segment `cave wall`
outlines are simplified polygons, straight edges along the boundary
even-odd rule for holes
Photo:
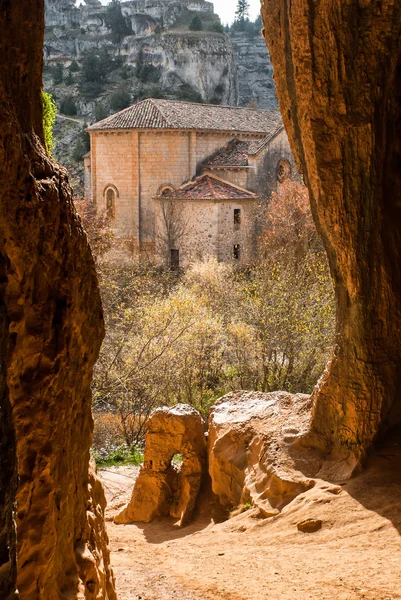
[[[114,600],[115,596],[102,513],[104,509],[102,490],[93,474],[89,475],[89,452],[92,430],[90,386],[93,366],[98,354],[103,334],[102,310],[94,266],[87,240],[73,206],[73,201],[66,171],[50,159],[44,151],[41,100],[44,13],[43,0],[3,1],[0,10],[0,63],[0,175],[2,183],[0,195],[0,309],[1,313],[0,350],[1,467],[0,484],[0,589],[2,598],[12,593],[16,582],[21,598],[52,600],[63,597]],[[13,516],[17,526],[17,546],[13,538]],[[4,547],[9,539],[11,558],[10,562]],[[18,487],[13,486],[17,461]],[[16,554],[18,562],[17,575],[15,571]],[[13,515],[13,499],[17,509]]]
[[[292,148],[309,189],[313,214],[327,251],[337,297],[337,343],[331,363],[315,391],[310,435],[302,441],[344,464],[344,474],[353,470],[379,433],[400,420],[401,406],[401,130],[401,99],[399,93],[401,82],[401,4],[392,0],[298,0],[264,0],[262,8],[266,39],[274,69],[279,105]]]

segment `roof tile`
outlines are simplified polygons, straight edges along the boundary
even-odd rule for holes
[[[231,131],[249,133],[270,134],[281,125],[281,116],[279,111],[254,109],[183,102],[160,99],[146,99],[103,120],[90,126],[87,130],[94,131],[100,131],[128,129],[163,129]]]
[[[206,173],[183,185],[171,192],[167,197],[176,199],[228,200],[233,199],[257,199],[256,194],[233,185],[226,181],[214,177]]]

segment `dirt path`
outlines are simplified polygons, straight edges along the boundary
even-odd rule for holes
[[[108,524],[114,570],[121,600],[401,600],[401,446],[396,443],[377,455],[363,474],[342,486],[334,486],[322,481],[286,507],[278,517],[262,520],[251,510],[222,524],[200,521],[178,530],[171,521],[160,521],[149,524],[121,525]],[[128,499],[136,473],[135,469],[125,467],[120,470],[103,474],[110,503],[109,518],[116,512],[117,506]],[[296,524],[309,517],[323,520],[323,528],[316,533],[306,534],[297,530]]]

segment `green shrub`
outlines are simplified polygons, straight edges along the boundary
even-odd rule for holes
[[[106,107],[101,103],[100,103],[96,105],[95,112],[95,119],[96,121],[100,121],[106,118],[109,114]]]
[[[98,467],[100,468],[113,466],[134,465],[140,465],[143,461],[143,453],[140,447],[135,446],[129,447],[123,445],[113,450],[109,451],[104,449],[98,450],[92,449],[92,454]]]
[[[79,162],[82,161],[83,157],[90,149],[90,138],[89,134],[85,130],[86,124],[83,129],[78,136],[77,141],[72,154],[72,157],[75,162]]]
[[[120,77],[124,80],[126,80],[133,76],[134,76],[135,73],[133,68],[131,66],[127,65],[123,65],[120,70]]]
[[[150,63],[146,62],[142,50],[139,53],[137,61],[136,72],[135,71],[136,76],[141,82],[146,83],[155,83],[160,80],[161,72],[159,67],[156,67]]]
[[[101,83],[104,82],[109,74],[122,66],[123,61],[123,57],[114,57],[109,54],[107,50],[103,48],[99,51],[93,50],[86,53],[83,59],[82,64],[81,82]]]
[[[225,32],[223,25],[218,21],[216,21],[209,25],[207,29],[210,31],[220,33],[224,33],[224,30]]]
[[[56,85],[61,84],[63,81],[63,68],[61,63],[57,63],[53,68],[53,84]]]
[[[65,83],[68,87],[69,86],[74,84],[74,80],[73,76],[71,72],[69,72],[66,77],[65,79]]]
[[[201,94],[196,90],[189,84],[182,84],[177,91],[176,96],[178,100],[198,103],[202,103],[203,101]]]
[[[118,44],[124,36],[133,34],[131,25],[127,22],[122,13],[120,1],[118,0],[112,0],[111,4],[108,6],[106,14],[106,25],[112,32],[113,41]]]
[[[80,70],[80,68],[78,64],[75,60],[73,60],[70,65],[69,69],[71,73],[79,72]]]
[[[189,25],[189,29],[192,31],[199,31],[203,30],[203,25],[199,15],[195,15]]]
[[[123,90],[118,90],[111,96],[110,101],[110,106],[114,111],[118,111],[128,107],[132,101],[131,95],[127,91]]]
[[[61,100],[60,107],[60,111],[61,113],[66,115],[73,116],[77,114],[77,107],[74,99],[72,96],[68,96]]]
[[[56,105],[52,95],[42,91],[42,102],[43,120],[44,136],[45,146],[48,154],[51,155],[53,147],[53,127],[57,111]]]
[[[80,82],[80,92],[81,96],[88,100],[95,99],[103,92],[103,84],[96,82]]]

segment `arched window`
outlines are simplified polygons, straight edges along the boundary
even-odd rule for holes
[[[277,179],[279,183],[282,183],[291,176],[291,166],[288,160],[284,159],[283,159],[278,162],[276,173],[277,173]]]
[[[174,187],[170,184],[165,184],[160,187],[157,194],[159,196],[166,197],[170,195],[174,190]]]
[[[107,218],[114,219],[116,215],[116,198],[118,198],[118,193],[117,189],[113,186],[108,186],[105,191],[106,210]]]

